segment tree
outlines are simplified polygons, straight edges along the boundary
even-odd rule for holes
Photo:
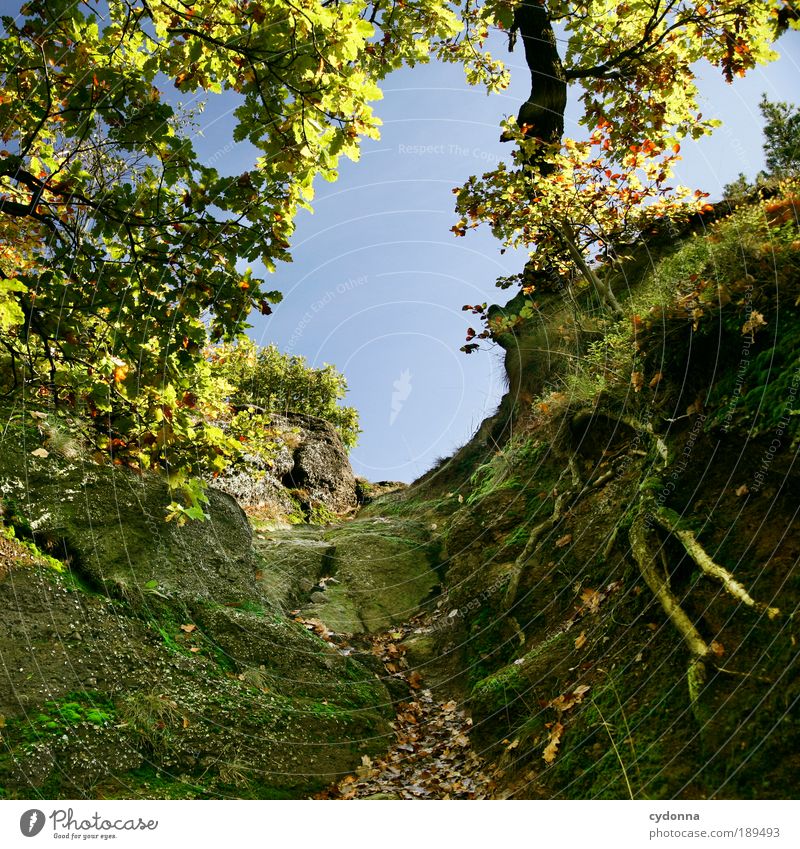
[[[225,391],[226,399],[234,409],[245,409],[257,414],[264,412],[263,421],[269,423],[269,413],[295,412],[319,417],[334,425],[347,449],[354,447],[359,433],[358,414],[355,408],[338,406],[347,393],[346,378],[331,365],[315,368],[308,365],[303,357],[283,354],[273,345],[260,348],[248,339],[241,339],[235,345],[221,344],[210,349],[208,355],[215,373],[229,384]]]
[[[340,156],[358,159],[359,141],[380,131],[372,103],[380,98],[379,82],[392,70],[436,58],[464,65],[468,81],[496,90],[507,84],[503,66],[482,48],[490,26],[521,34],[532,71],[531,105],[505,131],[519,141],[515,169],[502,168],[466,186],[459,196],[463,230],[486,220],[504,241],[531,247],[536,264],[565,273],[576,265],[614,310],[615,300],[595,271],[589,249],[610,257],[613,240],[678,207],[665,184],[681,138],[702,135],[714,125],[697,114],[692,63],[706,57],[730,78],[775,55],[768,44],[779,30],[797,22],[794,3],[656,0],[574,2],[517,0],[194,0],[29,0],[16,18],[4,16],[0,58],[0,334],[2,391],[13,398],[33,395],[40,403],[84,417],[87,436],[120,463],[165,470],[176,486],[223,467],[238,447],[213,423],[219,391],[204,351],[207,342],[236,339],[253,308],[268,314],[280,297],[242,266],[259,258],[268,269],[287,260],[296,211],[311,204],[314,178],[335,179]],[[234,141],[249,141],[258,153],[248,170],[230,176],[199,160],[191,142],[190,120],[167,93],[236,98]],[[589,141],[560,141],[563,88],[580,84]],[[555,47],[554,22],[568,38],[563,64]],[[544,97],[548,78],[559,80],[552,97]],[[550,131],[541,123],[549,108],[556,118]],[[543,39],[550,46],[542,60],[534,45]]]
[[[260,258],[268,269],[290,259],[289,244],[297,209],[310,206],[316,176],[333,181],[340,156],[357,159],[360,139],[378,136],[379,122],[370,105],[380,98],[379,81],[394,68],[439,58],[465,64],[469,79],[495,89],[506,82],[501,65],[478,48],[488,26],[473,8],[458,10],[436,0],[401,3],[325,0],[97,0],[29,0],[16,18],[4,15],[0,59],[0,341],[4,355],[0,368],[6,396],[25,396],[88,420],[87,437],[121,464],[165,470],[176,486],[222,468],[237,451],[236,443],[215,426],[216,378],[203,352],[207,342],[237,338],[252,308],[267,314],[280,297],[241,265]],[[167,91],[188,95],[226,94],[236,100],[234,141],[249,141],[259,154],[247,171],[229,176],[197,158],[187,119]]]
[[[743,200],[753,193],[756,187],[749,182],[745,174],[740,172],[735,181],[725,185],[723,189],[723,199],[734,201]]]
[[[775,176],[786,176],[797,172],[800,167],[800,108],[785,102],[772,102],[764,93],[759,105],[764,121],[764,150],[768,172]]]
[[[497,21],[523,40],[532,79],[532,92],[516,119],[506,122],[503,138],[517,140],[512,168],[501,162],[495,170],[469,180],[457,193],[457,210],[462,216],[453,229],[458,236],[486,222],[504,245],[529,249],[528,275],[554,275],[567,279],[576,272],[591,286],[612,314],[621,314],[620,304],[597,267],[616,260],[616,247],[633,241],[659,219],[677,219],[703,210],[706,193],[670,184],[682,141],[708,135],[719,122],[702,116],[697,104],[696,63],[705,60],[718,67],[728,82],[777,56],[770,44],[789,26],[798,26],[797,4],[764,0],[745,4],[734,0],[656,0],[575,2],[532,0],[501,2],[486,5]],[[581,88],[583,139],[562,138],[564,109],[570,84]],[[563,59],[557,50],[556,26],[566,42]],[[478,347],[468,339],[467,352]],[[489,327],[479,337],[492,335]]]
[[[796,174],[800,166],[800,112],[795,105],[784,102],[773,102],[763,93],[759,106],[764,122],[763,132],[764,138],[763,148],[768,169],[759,173],[751,184],[744,173],[740,173],[736,180],[724,187],[723,197],[737,202],[751,196],[757,189],[770,183]]]

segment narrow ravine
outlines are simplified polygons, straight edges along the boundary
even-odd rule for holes
[[[283,592],[282,601],[297,600],[293,618],[340,653],[365,663],[384,682],[397,710],[391,725],[395,740],[384,754],[363,755],[359,768],[323,791],[316,798],[341,799],[493,799],[499,775],[495,767],[486,764],[471,744],[471,720],[464,709],[428,672],[429,666],[411,658],[414,641],[430,633],[436,615],[429,607],[439,585],[437,556],[428,528],[417,522],[381,516],[358,518],[326,529],[273,531],[257,534],[256,547],[273,566],[262,578]]]
[[[454,699],[444,699],[427,686],[424,677],[407,663],[405,642],[411,635],[426,630],[430,617],[421,614],[410,623],[358,640],[361,649],[366,648],[381,660],[388,676],[407,688],[409,695],[396,704],[397,712],[392,725],[396,739],[384,756],[373,758],[365,755],[359,768],[321,793],[315,798],[332,799],[493,799],[502,773],[483,759],[473,748],[470,736],[473,721]],[[327,636],[337,640],[338,636],[329,632]],[[348,651],[350,647],[346,645],[341,650]],[[319,629],[315,622],[311,627]]]

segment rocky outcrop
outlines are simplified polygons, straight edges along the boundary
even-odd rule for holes
[[[167,505],[175,498],[163,477],[149,474],[139,476],[107,466],[79,462],[67,463],[51,456],[44,459],[31,457],[20,474],[10,474],[5,458],[0,463],[3,494],[14,502],[28,524],[32,540],[48,553],[71,564],[82,579],[95,590],[143,607],[148,596],[178,603],[209,598],[225,604],[254,594],[256,564],[251,545],[252,533],[243,511],[229,495],[209,488],[208,521],[179,524],[165,521]]]
[[[35,433],[9,427],[3,436],[0,469],[6,535],[10,524],[37,547],[25,549],[12,539],[0,549],[0,715],[4,747],[0,755],[0,786],[9,798],[72,798],[83,796],[178,798],[305,796],[385,747],[392,697],[376,675],[331,642],[324,642],[283,612],[293,593],[269,578],[264,559],[254,552],[248,519],[230,495],[210,489],[207,521],[178,525],[164,520],[171,493],[162,478],[50,455],[45,457],[30,454]],[[302,559],[315,578],[328,544],[324,543],[315,562],[310,539]],[[287,582],[297,584],[292,565]]]
[[[215,486],[232,495],[247,511],[277,518],[291,516],[301,519],[315,518],[325,513],[342,514],[355,508],[357,501],[356,481],[350,465],[346,449],[333,425],[322,419],[299,413],[273,414],[271,421],[282,444],[270,464],[247,454],[241,462],[215,481]]]

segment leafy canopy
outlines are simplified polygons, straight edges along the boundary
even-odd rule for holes
[[[176,485],[223,467],[239,447],[214,424],[219,381],[203,352],[208,341],[235,339],[253,308],[267,314],[281,297],[243,266],[260,258],[267,269],[288,260],[295,213],[312,202],[314,178],[336,179],[340,156],[358,159],[360,139],[377,137],[380,123],[371,106],[381,95],[378,82],[395,68],[437,58],[464,64],[469,79],[495,89],[506,84],[502,66],[479,48],[487,27],[475,8],[429,0],[351,0],[99,0],[29,0],[16,18],[3,16],[0,51],[0,375],[5,393],[85,415],[94,443],[128,466],[166,469]],[[231,141],[248,141],[256,152],[249,169],[230,175],[199,159],[193,146],[190,120],[175,106],[175,88],[181,96],[205,97],[223,93],[237,103]]]
[[[568,281],[578,272],[615,314],[621,307],[597,270],[598,264],[614,262],[620,247],[633,241],[657,219],[677,219],[702,209],[706,193],[671,184],[683,141],[708,135],[719,122],[702,114],[698,106],[697,64],[705,61],[719,68],[728,83],[757,65],[777,58],[771,42],[788,26],[798,26],[796,4],[771,0],[743,3],[733,0],[596,0],[585,2],[520,0],[489,5],[497,18],[526,37],[540,44],[555,43],[554,28],[566,43],[562,57],[554,51],[549,67],[542,67],[535,53],[528,56],[534,89],[518,120],[506,122],[504,138],[518,141],[512,166],[503,163],[481,177],[471,177],[457,193],[457,210],[462,216],[453,229],[458,236],[486,222],[504,246],[523,247],[531,253],[527,271]],[[579,89],[584,137],[561,139],[562,122],[544,121],[541,113],[564,108],[553,81]],[[472,342],[462,349],[468,352],[479,346]],[[492,335],[488,328],[479,337]]]
[[[280,297],[245,267],[259,258],[268,270],[287,260],[296,212],[311,203],[315,178],[336,179],[339,157],[358,158],[360,139],[378,137],[380,123],[373,111],[383,77],[398,67],[439,59],[464,65],[468,81],[496,90],[507,84],[502,65],[482,48],[490,26],[518,30],[521,12],[553,22],[566,39],[564,65],[554,50],[556,77],[581,88],[587,140],[537,139],[534,127],[506,125],[519,142],[515,162],[469,182],[459,194],[460,232],[485,220],[505,243],[526,245],[539,265],[567,273],[575,265],[592,281],[590,249],[599,246],[601,260],[609,243],[644,225],[645,218],[677,210],[686,194],[666,186],[681,140],[708,132],[714,123],[698,114],[693,64],[705,58],[731,79],[775,55],[769,45],[778,30],[796,22],[795,5],[777,0],[743,3],[732,0],[653,0],[572,2],[528,0],[131,0],[29,0],[15,17],[2,17],[0,72],[0,391],[84,416],[95,444],[129,466],[167,470],[176,486],[223,468],[239,449],[235,439],[214,424],[220,411],[220,378],[203,352],[208,342],[234,341],[253,308],[267,314]],[[175,105],[175,93],[189,98],[224,95],[237,101],[231,141],[248,141],[256,153],[246,172],[227,174],[199,158],[192,144],[191,119]]]

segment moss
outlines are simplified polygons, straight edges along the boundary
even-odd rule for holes
[[[36,714],[31,714],[24,718],[7,720],[4,735],[9,749],[21,744],[31,744],[65,734],[81,724],[86,723],[100,727],[107,727],[116,722],[116,713],[113,702],[108,695],[90,691],[74,691],[67,694],[63,699],[47,701],[40,708]]]
[[[178,800],[231,799],[256,800],[288,800],[307,797],[313,788],[301,791],[276,787],[257,775],[245,770],[233,776],[236,780],[224,780],[224,776],[205,773],[196,776],[176,775],[166,770],[161,770],[150,763],[137,769],[120,774],[98,788],[97,798]],[[232,769],[222,772],[229,775],[237,771]]]
[[[620,668],[606,674],[592,689],[590,695],[583,704],[564,715],[564,731],[557,759],[542,776],[556,796],[576,799],[673,798],[691,777],[698,752],[694,739],[696,732],[681,674],[670,666],[649,676],[643,692],[641,682],[631,669]]]
[[[727,368],[709,395],[709,404],[716,408],[708,424],[740,425],[747,428],[750,437],[774,432],[783,423],[781,431],[786,433],[788,443],[797,437],[800,426],[800,394],[797,389],[798,377],[800,373],[800,316],[788,306],[772,317],[772,322],[758,334],[749,346],[749,360],[741,366],[743,339],[740,326],[743,320],[737,313],[728,319],[737,325],[727,330],[739,343],[732,355],[731,367]]]
[[[538,465],[547,448],[545,444],[530,438],[518,438],[510,441],[487,462],[477,468],[470,478],[471,491],[466,500],[471,505],[483,500],[495,492],[506,489],[521,490],[534,475]]]
[[[520,672],[519,666],[507,666],[477,682],[472,689],[470,697],[470,707],[478,716],[502,723],[504,717],[509,721],[513,712],[514,716],[519,713],[519,701],[530,689],[529,685]]]
[[[59,574],[65,573],[66,568],[63,562],[45,552],[37,544],[32,541],[23,537],[18,537],[13,526],[8,526],[4,524],[0,528],[0,533],[8,539],[12,539],[32,554],[36,561]]]
[[[327,525],[335,523],[337,519],[336,515],[325,505],[320,503],[312,506],[310,509],[307,520],[309,524],[316,525]]]

